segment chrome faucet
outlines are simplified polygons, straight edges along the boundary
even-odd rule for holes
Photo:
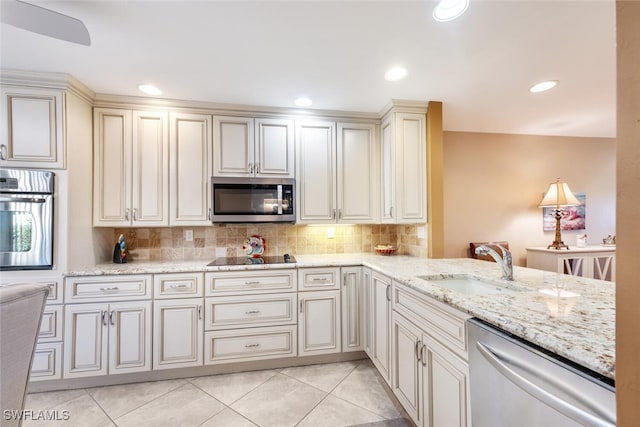
[[[502,278],[503,280],[512,281],[513,279],[513,269],[512,256],[511,252],[502,246],[493,242],[492,245],[497,246],[502,252],[502,256],[498,254],[495,250],[488,246],[484,245],[478,246],[475,250],[476,255],[490,255],[501,267],[503,271]]]

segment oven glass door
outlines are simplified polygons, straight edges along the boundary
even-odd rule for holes
[[[52,195],[16,194],[8,195],[4,194],[0,196],[0,268],[4,270],[31,269],[52,269],[52,237],[53,233],[52,226]]]

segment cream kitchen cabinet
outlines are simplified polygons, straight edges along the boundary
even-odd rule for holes
[[[329,121],[298,121],[296,127],[298,223],[378,223],[379,213],[379,146],[377,142],[375,125],[366,123],[337,123]]]
[[[153,370],[199,366],[203,364],[204,315],[203,304],[203,298],[194,298],[155,300],[153,306],[153,335],[154,341]]]
[[[409,113],[392,111],[385,116],[381,125],[381,219],[383,223],[425,223],[427,219],[426,211],[426,109],[424,113]]]
[[[417,426],[434,427],[465,426],[471,425],[469,401],[469,371],[467,359],[466,322],[469,316],[398,283],[394,283],[392,289],[393,300],[391,352],[392,356],[392,390]]]
[[[245,361],[250,361],[297,356],[297,303],[298,299],[296,273],[296,269],[275,269],[273,270],[214,272],[206,273],[205,324],[205,364],[216,364]]]
[[[298,353],[301,356],[334,353],[341,353],[341,297],[340,290],[335,291],[322,291],[300,292],[298,298],[299,302],[298,333]]]
[[[364,341],[363,337],[364,323],[364,288],[362,279],[363,275],[362,267],[341,267],[342,280],[341,295],[342,319],[342,351],[344,352],[364,350]]]
[[[131,226],[167,226],[169,222],[169,153],[168,116],[166,112],[138,111],[104,108],[94,108],[94,226],[126,227]]]
[[[214,154],[214,176],[221,177],[277,177],[294,178],[294,129],[292,120],[268,118],[258,118],[219,116],[214,116],[214,136],[213,140]]]
[[[113,276],[89,276],[69,277],[65,279],[64,299],[66,303],[64,309],[64,378],[72,378],[111,374],[147,371],[151,370],[151,275],[115,275]]]
[[[70,304],[66,305],[64,354],[64,378],[70,378],[147,371],[151,370],[151,301]]]
[[[368,326],[370,329],[371,338],[370,347],[370,357],[374,365],[388,384],[391,380],[391,352],[390,348],[391,340],[391,279],[376,272],[371,272],[371,279]]]
[[[372,329],[371,325],[372,301],[372,297],[373,293],[372,288],[372,273],[370,269],[362,266],[362,290],[363,294],[362,307],[362,322],[361,326],[363,343],[363,349],[369,358],[372,359]]]
[[[212,140],[212,115],[171,112],[169,116],[169,150],[170,154],[169,187],[170,191],[169,200],[170,213],[169,220],[169,226],[194,226],[211,224],[211,195],[210,178],[212,174],[213,153]]]
[[[2,123],[2,131],[0,137],[0,167],[19,167],[61,169],[65,167],[65,94],[61,90],[41,88],[30,88],[14,86],[4,86],[0,88],[2,101],[0,112],[0,123]]]

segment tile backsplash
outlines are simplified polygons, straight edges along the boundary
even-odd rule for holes
[[[377,244],[393,244],[397,246],[399,254],[426,257],[427,250],[426,239],[418,238],[418,227],[426,227],[426,225],[329,225],[261,224],[215,224],[211,226],[195,227],[152,228],[122,228],[114,229],[114,242],[123,233],[131,260],[150,261],[210,260],[223,256],[234,257],[243,255],[241,248],[246,237],[254,234],[262,236],[266,242],[265,255],[300,254],[322,254],[372,252]],[[193,239],[187,242],[186,235],[193,231]]]

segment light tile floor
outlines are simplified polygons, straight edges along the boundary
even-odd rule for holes
[[[203,426],[228,427],[344,426],[407,427],[412,425],[405,413],[369,360],[356,361],[240,373],[73,390],[28,394],[25,409],[35,411],[43,410],[60,414],[67,410],[70,418],[65,421],[28,420],[23,423],[24,427],[57,425],[72,426]]]

